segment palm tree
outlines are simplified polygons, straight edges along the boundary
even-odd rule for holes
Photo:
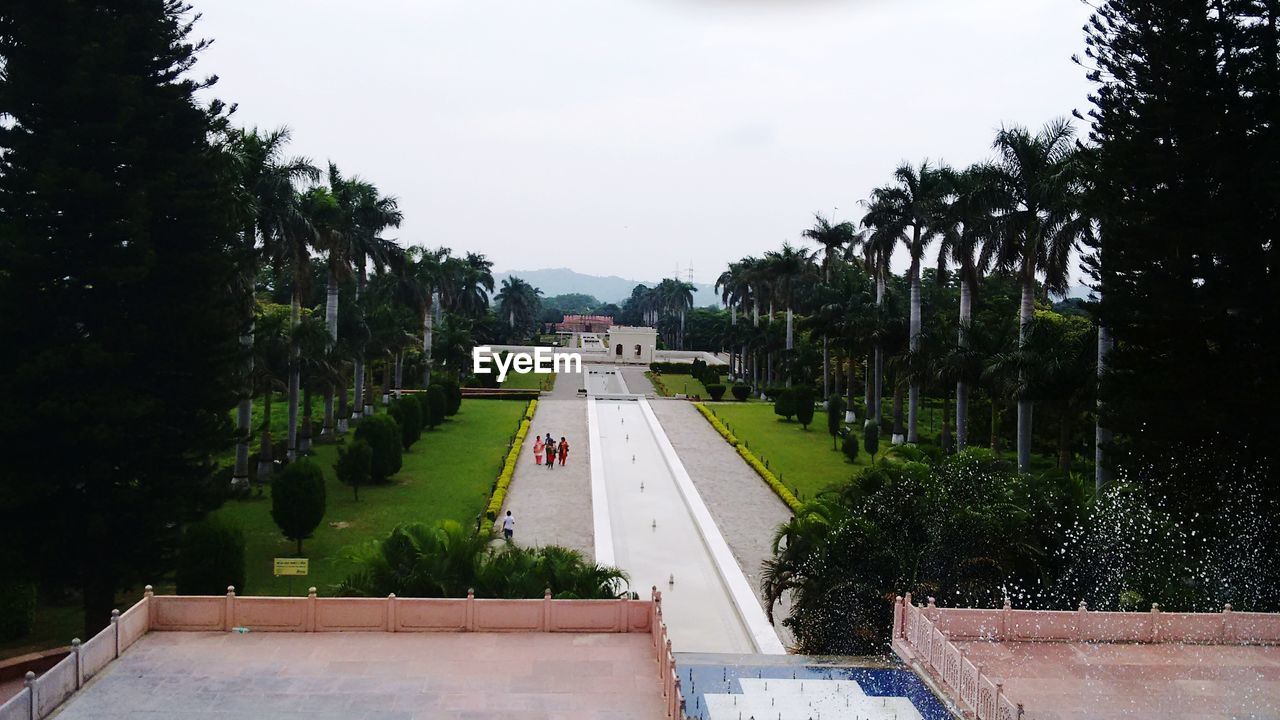
[[[824,247],[824,256],[822,266],[824,283],[831,284],[831,266],[836,257],[843,252],[852,252],[860,237],[852,223],[844,222],[834,225],[820,214],[815,212],[815,223],[813,227],[803,231],[802,236],[818,243]],[[823,389],[824,407],[830,392],[830,356],[828,335],[823,333]]]
[[[996,170],[988,165],[974,165],[962,172],[952,174],[950,181],[954,194],[946,209],[946,219],[939,254],[939,280],[943,277],[944,264],[948,261],[956,265],[960,292],[957,343],[948,362],[956,382],[956,435],[957,451],[968,446],[968,404],[973,364],[966,354],[972,322],[972,305],[975,289],[982,275],[982,268],[978,260],[979,249],[992,235],[992,213],[996,204]]]
[[[495,298],[499,317],[505,318],[515,341],[525,339],[535,323],[539,311],[541,291],[515,275],[505,278]]]
[[[897,245],[905,240],[901,229],[891,221],[892,208],[882,199],[877,198],[867,203],[868,211],[862,222],[871,230],[863,245],[865,266],[874,279],[877,314],[877,328],[884,325],[883,311],[892,255]],[[878,422],[882,415],[883,385],[885,350],[881,337],[877,336],[873,351],[872,372],[868,373],[866,386],[867,422]]]
[[[403,294],[412,306],[417,308],[420,314],[422,331],[423,374],[422,387],[426,389],[430,384],[432,361],[434,306],[437,292],[445,279],[445,264],[451,253],[446,247],[429,250],[419,245],[408,249],[403,278]]]
[[[684,341],[685,315],[688,309],[692,307],[694,286],[690,283],[673,278],[667,278],[661,281],[656,289],[657,303],[663,315],[667,317],[677,316],[679,320],[678,329],[673,328],[669,335],[668,344],[676,349],[683,349]]]
[[[1022,293],[1019,314],[1019,338],[1024,343],[1033,317],[1036,277],[1043,274],[1045,291],[1063,293],[1068,288],[1070,255],[1088,227],[1088,220],[1079,212],[1080,180],[1079,152],[1074,141],[1074,128],[1064,118],[1050,122],[1034,135],[1024,128],[1016,126],[1000,130],[996,138],[998,180],[1002,196],[994,242],[983,247],[983,259],[993,261],[995,266],[1018,273]],[[1019,471],[1027,472],[1030,465],[1033,402],[1027,397],[1019,397],[1017,417],[1017,454]]]
[[[273,399],[275,392],[284,387],[282,379],[287,372],[289,355],[285,316],[278,312],[260,314],[257,319],[254,337],[254,356],[255,360],[252,381],[257,391],[263,399],[263,415],[257,474],[258,484],[265,484],[270,477],[274,462],[274,453],[271,426]]]
[[[941,232],[945,199],[949,193],[948,173],[945,166],[934,167],[926,160],[917,168],[903,163],[894,172],[895,183],[872,191],[872,205],[878,208],[878,214],[873,219],[880,227],[904,234],[911,260],[909,272],[910,294],[910,351],[914,353],[921,351],[921,265],[925,248],[931,240]],[[918,442],[917,420],[920,395],[920,384],[917,376],[909,387],[907,441],[913,443]]]
[[[241,291],[252,298],[259,262],[276,254],[273,245],[282,241],[280,225],[288,222],[297,211],[295,187],[301,181],[318,179],[319,171],[306,158],[286,158],[283,153],[291,136],[287,126],[268,132],[239,129],[231,130],[227,143],[233,158],[237,174],[235,185],[241,201],[239,223],[243,229],[241,237],[246,254]],[[247,486],[252,395],[251,385],[242,389],[237,408],[237,427],[241,437],[237,444],[232,479],[232,486]],[[252,303],[248,303],[249,316],[241,342],[246,358],[246,378],[253,373],[254,320]]]
[[[349,266],[346,238],[347,231],[343,205],[331,188],[313,187],[304,194],[302,200],[305,216],[309,222],[313,241],[317,247],[325,253],[326,283],[325,325],[330,337],[330,344],[337,342],[337,334],[339,278]],[[328,437],[336,433],[333,390],[327,390],[324,399],[324,419],[321,436]],[[340,187],[341,183],[335,166],[330,164],[329,178],[331,187]]]
[[[367,281],[367,267],[370,261],[380,270],[388,265],[403,263],[403,250],[393,241],[382,238],[379,234],[388,227],[398,227],[404,217],[394,196],[382,196],[372,184],[353,180],[347,182],[352,196],[352,224],[349,242],[349,250],[356,269],[355,301],[357,309],[361,311],[359,322],[364,324],[363,309],[360,300]],[[353,371],[355,401],[351,419],[358,421],[366,411],[372,412],[372,405],[367,401],[364,384],[365,366],[365,348],[359,347],[355,355]]]
[[[766,253],[764,263],[771,280],[771,285],[778,299],[784,306],[786,313],[786,344],[785,349],[789,352],[794,349],[794,310],[797,286],[806,280],[817,278],[812,253],[785,242],[780,250]],[[786,383],[790,385],[791,380],[789,376]]]
[[[441,291],[441,302],[445,309],[463,317],[476,320],[484,316],[489,306],[489,298],[495,288],[491,262],[482,254],[468,252],[464,258],[448,258],[446,262],[445,284]]]

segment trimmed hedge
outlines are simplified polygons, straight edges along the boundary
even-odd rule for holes
[[[815,415],[815,398],[812,389],[806,386],[802,386],[794,389],[791,393],[793,400],[797,421],[807,430],[809,425],[812,423]]]
[[[245,585],[245,563],[246,541],[242,530],[237,526],[212,518],[190,524],[185,528],[179,550],[175,577],[177,595],[221,595],[226,593],[226,587],[234,585],[237,591],[243,593]]]
[[[303,458],[288,465],[271,479],[271,517],[287,539],[296,541],[298,554],[302,553],[303,540],[310,537],[322,521],[326,510],[325,480],[321,468],[313,461]]]
[[[732,394],[735,400],[742,402],[746,401],[750,394],[750,386],[744,383],[736,383],[732,388]]]
[[[425,394],[428,413],[425,418],[425,423],[427,427],[434,429],[443,423],[446,416],[447,400],[444,388],[438,384],[431,384]]]
[[[793,512],[800,512],[803,505],[788,488],[784,485],[777,478],[719,419],[711,410],[701,403],[694,403],[698,410],[727,442],[736,449],[739,454]]]
[[[790,422],[797,415],[797,398],[795,392],[789,389],[784,389],[777,394],[774,403],[774,413]]]
[[[714,401],[720,401],[723,397],[726,391],[726,386],[722,384],[714,384],[705,386],[710,398]]]
[[[6,642],[20,639],[28,635],[34,626],[37,603],[37,589],[34,583],[14,581],[5,581],[0,587],[0,642]],[[221,591],[225,593],[225,585]]]
[[[423,421],[421,405],[413,396],[407,396],[391,404],[387,412],[396,421],[400,428],[403,449],[407,451],[421,436]]]
[[[338,458],[334,468],[339,481],[353,488],[354,500],[358,502],[358,488],[362,485],[368,485],[371,478],[371,472],[373,452],[371,446],[364,440],[358,439],[347,446],[338,448]]]
[[[402,468],[402,433],[395,419],[388,414],[382,413],[365,419],[357,426],[354,436],[356,440],[368,443],[372,450],[372,460],[370,470],[372,483],[383,483]]]
[[[537,406],[537,400],[531,400],[528,405],[524,416],[517,430],[499,476],[495,484],[494,491],[486,508],[485,515],[491,521],[495,520],[505,500],[524,441],[530,429],[531,421]]]

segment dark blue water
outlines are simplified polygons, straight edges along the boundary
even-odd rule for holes
[[[742,694],[737,678],[855,680],[868,696],[908,697],[925,720],[948,720],[952,717],[923,683],[910,670],[809,665],[770,665],[766,666],[697,664],[681,665],[677,660],[677,670],[686,702],[686,713],[691,718],[710,720],[706,706],[702,699],[703,694]]]

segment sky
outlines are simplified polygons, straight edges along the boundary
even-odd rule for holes
[[[1034,126],[1088,107],[1089,84],[1070,56],[1081,51],[1089,7],[1079,0],[368,0],[193,0],[202,17],[194,34],[215,41],[201,56],[195,72],[220,77],[212,93],[236,105],[238,125],[292,129],[292,151],[322,165],[330,160],[399,199],[405,222],[384,234],[408,245],[444,246],[487,255],[499,270],[567,267],[586,273],[653,280],[690,270],[697,282],[712,282],[731,261],[801,240],[815,213],[857,220],[871,188],[886,183],[899,162],[942,161],[958,167],[989,157],[991,141],[1002,124]],[[904,250],[894,260],[899,271],[908,263]]]

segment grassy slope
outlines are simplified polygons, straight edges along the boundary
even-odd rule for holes
[[[722,402],[707,404],[737,437],[746,442],[753,453],[763,461],[767,460],[770,468],[789,487],[799,490],[802,500],[813,498],[818,492],[834,484],[845,481],[870,463],[870,456],[863,452],[859,454],[858,464],[850,464],[840,452],[833,450],[832,438],[826,433],[826,416],[819,410],[807,431],[797,422],[787,422],[774,414],[771,404]],[[855,425],[860,432],[861,422]]]
[[[359,502],[354,501],[352,489],[337,482],[332,469],[338,449],[334,445],[317,446],[315,457],[325,471],[328,507],[324,520],[311,539],[304,542],[304,555],[311,558],[311,575],[292,581],[293,595],[305,594],[308,585],[316,585],[322,593],[345,578],[353,565],[341,557],[347,547],[382,537],[396,524],[453,519],[470,525],[483,510],[511,437],[526,406],[523,401],[467,400],[458,415],[434,431],[424,431],[423,436],[404,457],[404,466],[389,485],[361,488]],[[282,537],[271,518],[269,492],[263,498],[229,502],[216,513],[222,518],[238,523],[245,531],[247,542],[246,593],[254,595],[283,595],[289,588],[289,580],[272,576],[272,558],[294,556],[295,545]]]
[[[645,375],[650,379],[659,395],[666,396],[671,396],[675,394],[683,394],[689,396],[696,395],[706,400],[709,396],[702,382],[690,375],[676,374],[662,374],[655,376],[655,374],[647,371]]]
[[[509,372],[505,379],[501,384],[501,388],[522,389],[537,389],[549,391],[553,388],[556,378],[556,373],[521,373]]]

